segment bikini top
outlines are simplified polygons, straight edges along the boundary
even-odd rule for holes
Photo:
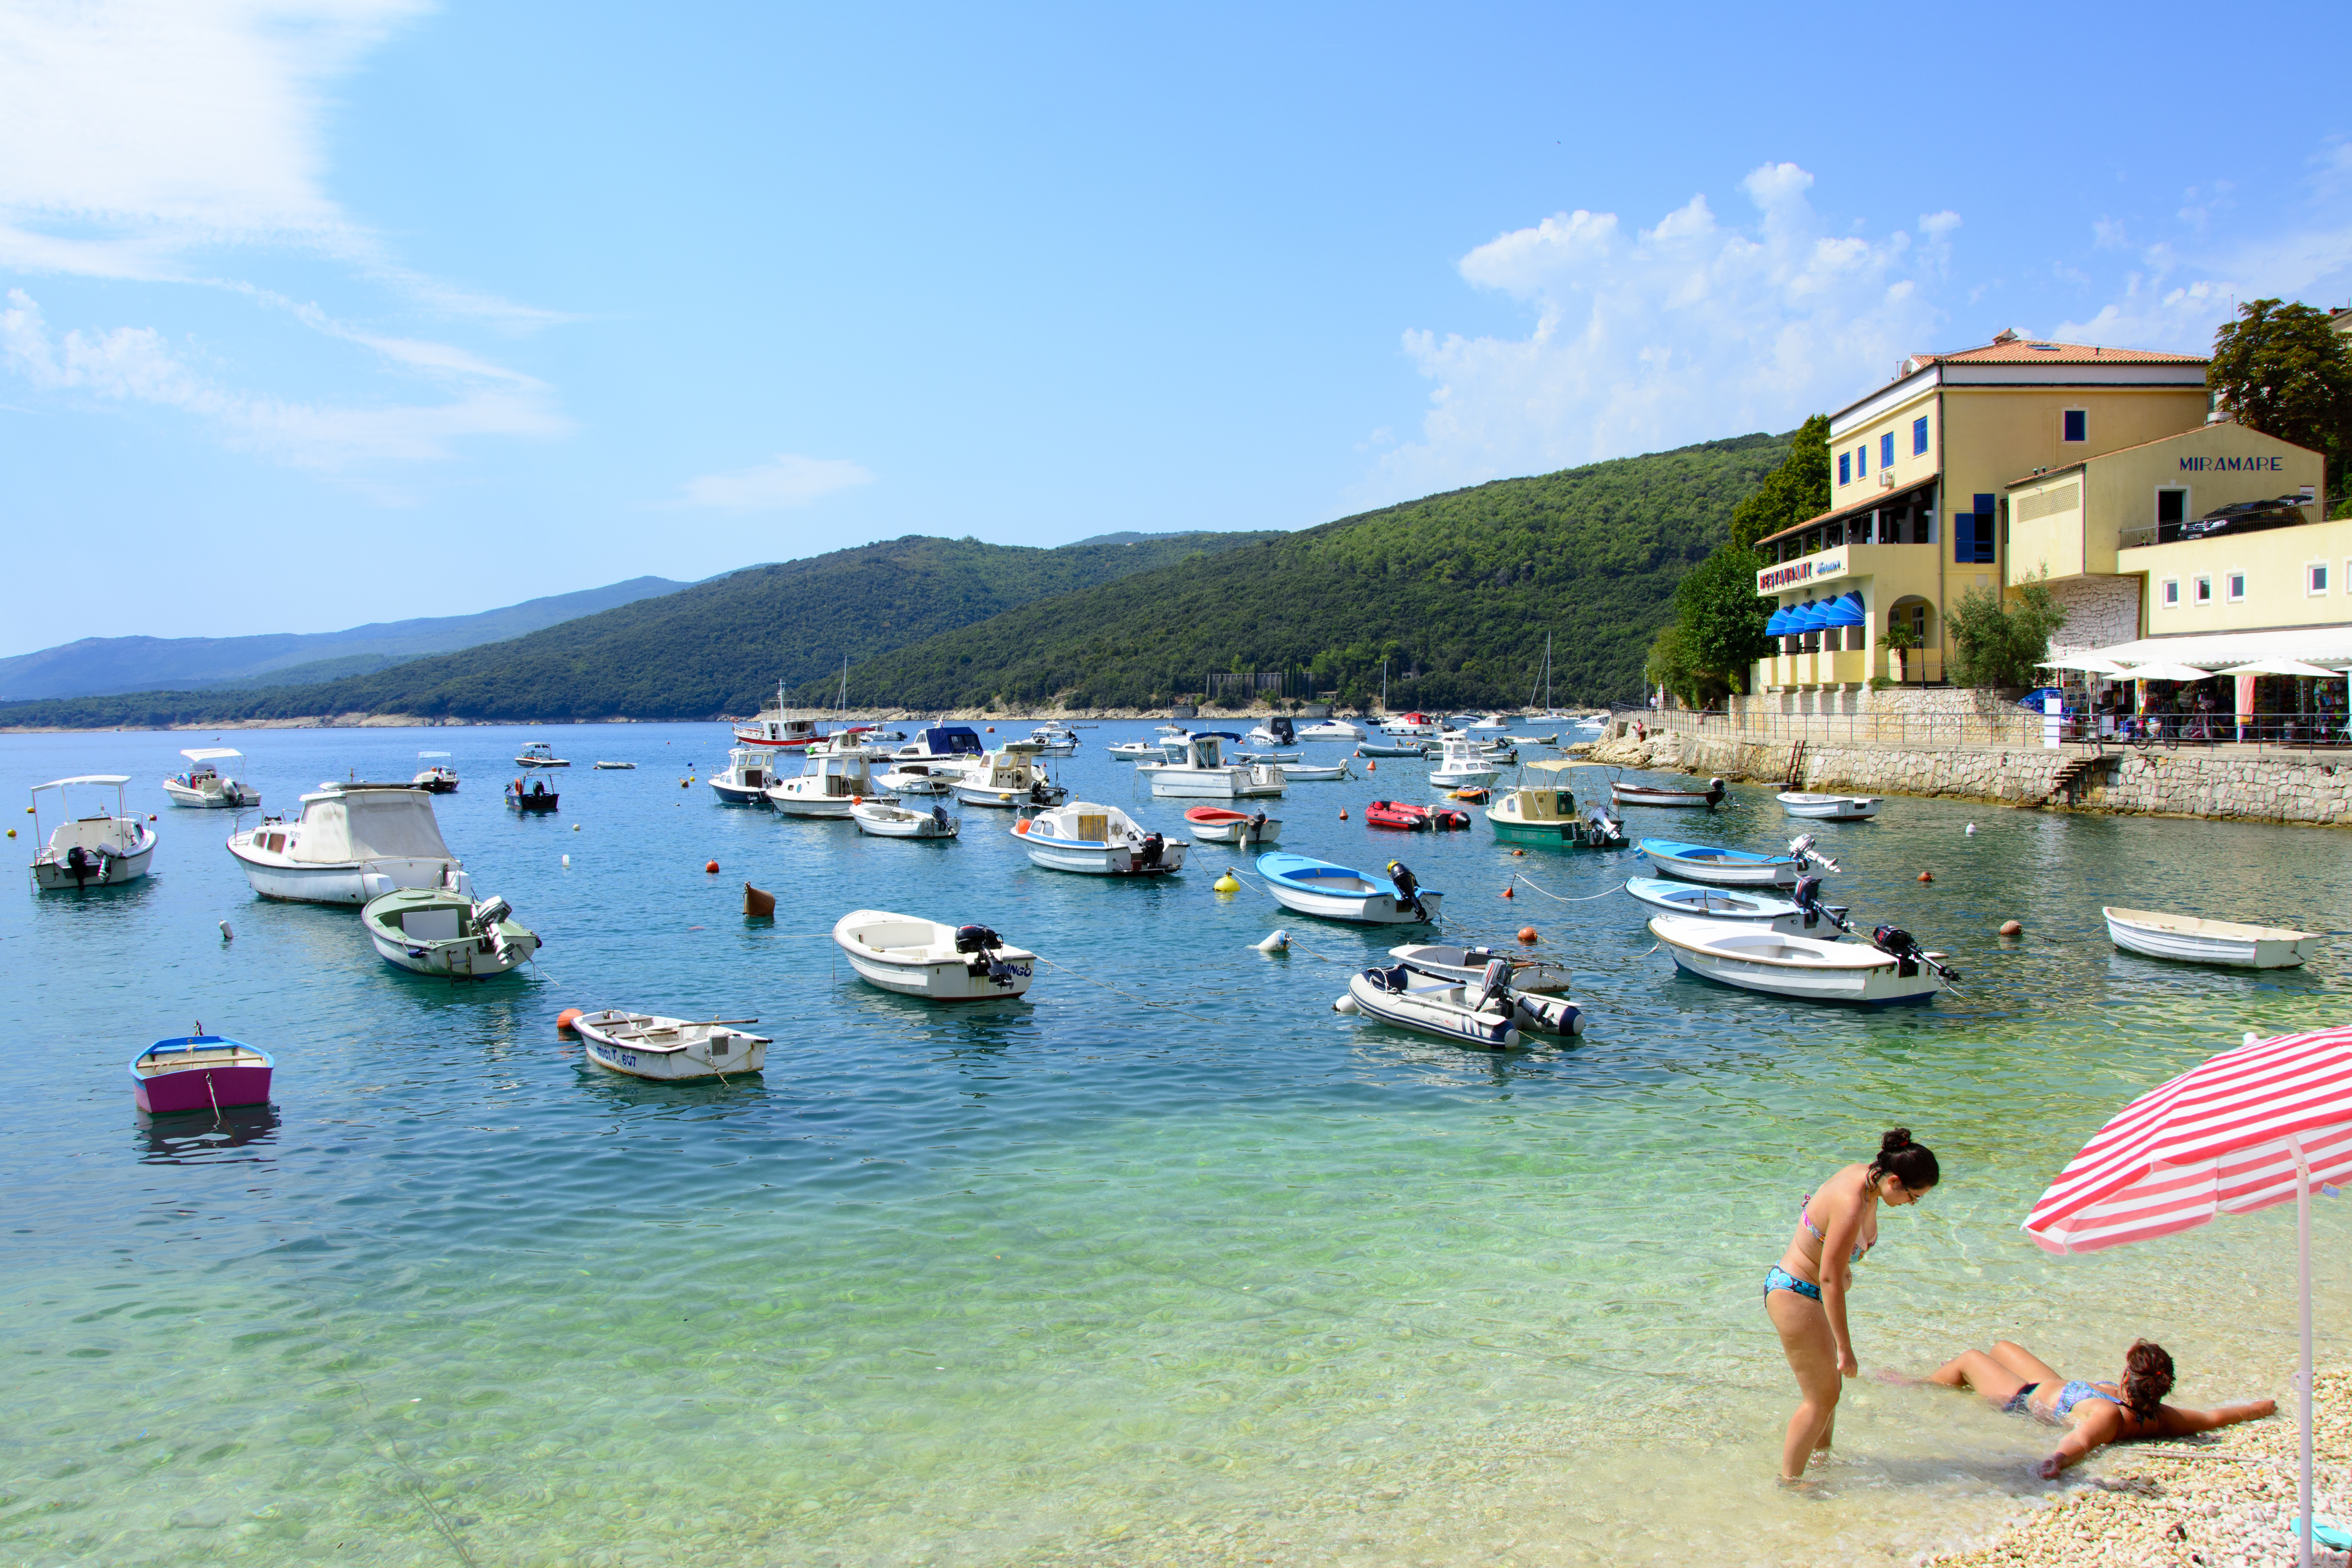
[[[2086,1399],[2101,1399],[2116,1405],[2128,1415],[2137,1415],[2121,1400],[2105,1393],[2096,1385],[2079,1380],[2066,1382],[2053,1403],[2053,1416],[2061,1421],[2068,1416],[2075,1406]]]
[[[1825,1241],[1825,1236],[1810,1218],[1809,1208],[1811,1194],[1807,1194],[1801,1202],[1800,1225],[1818,1241]],[[1851,1254],[1850,1262],[1855,1264],[1861,1263],[1874,1244],[1875,1237],[1870,1240],[1858,1240]]]

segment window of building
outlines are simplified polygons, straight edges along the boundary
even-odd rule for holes
[[[2201,575],[2192,579],[2192,601],[2195,605],[2203,605],[2210,603],[2212,598],[2212,578]]]
[[[2156,491],[2157,511],[2156,521],[2159,528],[2180,523],[2186,517],[2189,492],[2185,489],[2165,488]]]
[[[2328,563],[2310,563],[2306,566],[2306,595],[2314,596],[2325,595],[2328,591]]]
[[[1974,511],[1954,512],[1953,545],[1955,563],[1990,563],[1995,560],[1997,513],[1996,498],[1988,492],[1974,495]]]
[[[2242,572],[2232,572],[2225,574],[2224,583],[2226,599],[2231,603],[2242,602],[2246,596],[2246,574]]]
[[[2179,580],[2168,579],[2162,581],[2159,588],[2158,602],[2159,607],[2168,609],[2177,607],[2180,600],[2180,584]]]
[[[1912,454],[1916,456],[1924,455],[1928,449],[1928,418],[1923,416],[1914,420],[1912,426]]]
[[[1843,487],[1852,482],[1850,454],[1841,453],[1838,461],[1838,484]]]
[[[1868,448],[1866,443],[1854,450],[1855,470],[1857,479],[1866,476],[1869,471]]]
[[[1824,531],[1824,548],[1836,548],[1844,542],[1845,525],[1838,521],[1827,524]]]
[[[1891,431],[1882,435],[1880,438],[1879,464],[1882,470],[1892,467],[1895,460],[1895,436]]]
[[[2062,440],[2067,443],[2082,443],[2087,441],[2087,411],[2080,409],[2063,410],[2062,416]]]

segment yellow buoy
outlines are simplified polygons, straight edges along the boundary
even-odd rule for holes
[[[1241,886],[1230,868],[1212,884],[1213,890],[1223,894],[1237,892]]]

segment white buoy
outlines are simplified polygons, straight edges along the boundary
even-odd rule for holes
[[[577,832],[581,830],[581,825],[576,823],[572,826],[572,831]]]
[[[1290,941],[1286,930],[1276,930],[1253,947],[1263,954],[1286,951]]]
[[[562,862],[564,868],[569,868],[571,864],[570,856],[567,854],[562,857]]]
[[[1967,825],[1965,831],[1966,836],[1974,836],[1977,831],[1977,827],[1975,824],[1971,823]]]
[[[234,941],[233,929],[227,921],[222,920],[217,923],[224,942]]]
[[[1360,1013],[1360,1005],[1351,994],[1344,994],[1335,999],[1332,1005],[1334,1011],[1343,1014],[1351,1015]]]

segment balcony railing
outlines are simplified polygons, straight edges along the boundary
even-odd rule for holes
[[[2117,531],[2117,549],[2131,549],[2224,537],[2233,537],[2285,528],[2308,525],[2320,520],[2305,516],[2298,510],[2289,514],[2234,519],[2194,520],[2157,523]]]
[[[1705,738],[1785,746],[1801,740],[1815,746],[1927,751],[2043,748],[2045,716],[2010,706],[1975,712],[1859,711],[1855,712],[1699,711],[1685,709],[1619,711],[1617,719],[1641,721],[1649,731],[1674,731]],[[2156,713],[2141,716],[2076,712],[2061,718],[2060,743],[2092,752],[2137,750],[2332,751],[2352,746],[2352,730],[2343,713]]]

